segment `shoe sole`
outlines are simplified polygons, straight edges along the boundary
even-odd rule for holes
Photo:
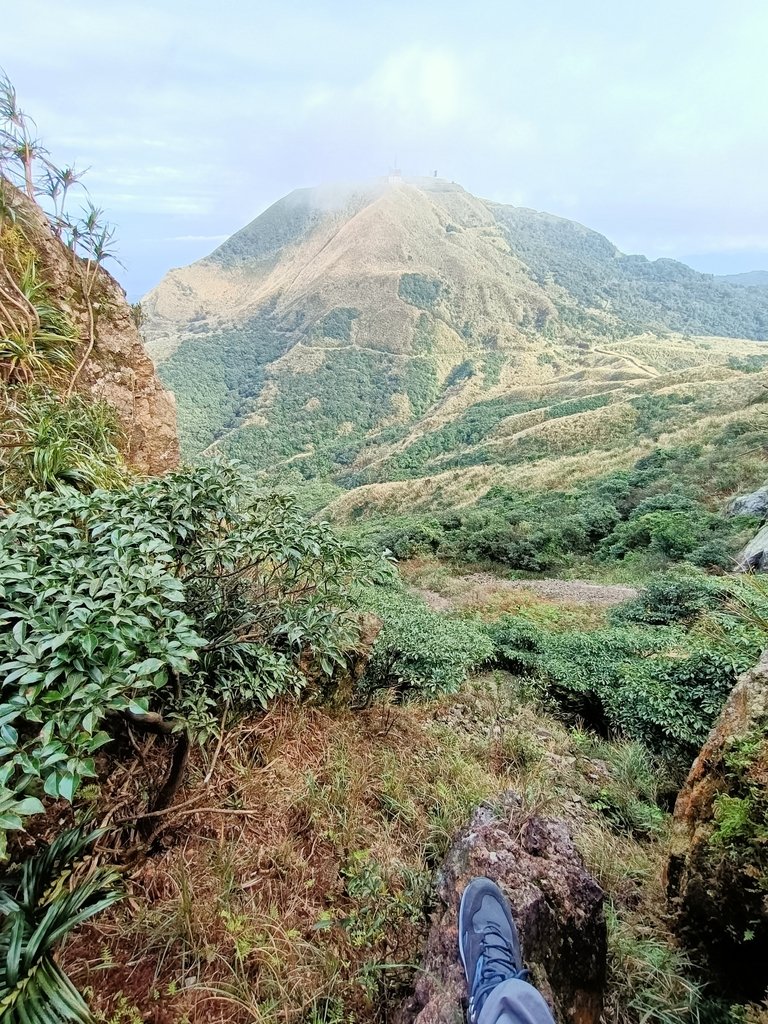
[[[464,918],[466,902],[465,898],[467,890],[465,887],[460,903],[458,924],[459,934],[459,951],[468,986],[472,984],[472,979],[469,978],[464,950],[463,937],[465,932],[464,923]]]

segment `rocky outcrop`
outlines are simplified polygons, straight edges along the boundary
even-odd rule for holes
[[[754,516],[764,520],[768,515],[768,486],[764,486],[748,494],[737,497],[730,501],[726,509],[726,514],[731,517],[744,516]]]
[[[736,998],[761,999],[768,989],[768,654],[764,654],[757,666],[740,677],[679,794],[674,811],[671,853],[665,882],[677,930],[686,943],[705,957],[721,988]]]
[[[511,792],[504,795],[496,808],[482,807],[475,812],[469,826],[450,851],[439,874],[437,890],[439,900],[415,994],[403,1010],[402,1021],[417,1024],[458,1024],[466,1018],[466,984],[457,948],[457,916],[461,893],[471,878],[484,875],[496,881],[509,898],[520,935],[526,965],[532,970],[533,980],[562,1024],[597,1024],[601,1014],[606,970],[606,927],[603,910],[603,891],[586,871],[564,821],[531,816],[524,812],[519,799]]]
[[[75,256],[54,234],[42,210],[14,189],[14,203],[19,223],[34,252],[35,262],[52,296],[77,325],[81,341],[75,356],[76,364],[86,359],[76,380],[76,390],[107,402],[117,411],[125,439],[125,456],[130,465],[141,473],[160,474],[176,466],[179,459],[175,400],[173,394],[163,388],[143,344],[122,288],[104,269],[90,266]],[[92,278],[94,284],[88,288],[91,310],[84,298],[84,282]],[[91,337],[91,315],[94,333]]]
[[[764,525],[739,554],[737,558],[737,567],[740,572],[757,571],[766,571],[768,567],[768,525]]]

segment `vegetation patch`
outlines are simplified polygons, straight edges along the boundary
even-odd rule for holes
[[[421,274],[409,273],[401,275],[398,288],[398,296],[408,303],[424,310],[432,310],[437,304],[441,296],[442,286],[440,280]]]

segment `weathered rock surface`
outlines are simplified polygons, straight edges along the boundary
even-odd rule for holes
[[[107,402],[117,411],[125,438],[125,456],[130,465],[141,473],[160,474],[176,466],[179,460],[175,397],[164,389],[145,349],[121,287],[103,268],[95,269],[95,285],[91,290],[94,314],[94,343],[90,353],[90,317],[83,296],[83,275],[87,272],[85,263],[73,254],[54,234],[41,209],[14,190],[14,202],[25,233],[34,248],[36,260],[46,282],[78,327],[81,341],[76,354],[76,364],[88,353],[85,363],[76,383],[76,390]]]
[[[741,572],[751,571],[766,571],[768,567],[768,524],[761,528],[758,532],[740,553],[737,557],[737,567]]]
[[[728,505],[726,509],[726,514],[732,517],[741,516],[755,516],[764,519],[768,516],[768,486],[764,486],[748,494],[734,498]]]
[[[529,816],[521,808],[519,799],[512,792],[505,794],[497,808],[481,807],[475,813],[467,830],[451,849],[439,874],[438,891],[439,900],[415,994],[403,1010],[402,1020],[419,1024],[460,1024],[466,1017],[466,984],[457,948],[457,917],[461,893],[472,876],[485,876],[494,879],[509,898],[521,938],[523,954],[535,982],[561,1024],[596,1024],[600,1017],[606,969],[606,927],[603,910],[603,891],[587,872],[573,844],[567,825],[561,820]]]
[[[760,999],[768,987],[768,824],[765,815],[768,780],[768,652],[753,669],[740,677],[679,793],[674,811],[671,853],[667,869],[666,885],[678,932],[688,945],[705,956],[724,990],[738,998]],[[742,800],[749,795],[761,821],[747,822],[725,837],[718,819],[718,800]]]

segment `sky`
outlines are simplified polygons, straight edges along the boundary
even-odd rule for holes
[[[444,0],[388,0],[384,3],[236,0],[28,0],[3,13],[0,61],[56,163],[89,168],[85,181],[92,197],[116,225],[121,267],[111,268],[135,301],[170,269],[198,259],[288,191],[321,182],[363,180],[386,174],[396,159],[404,174],[440,174],[482,197],[556,213],[603,232],[624,251],[679,259],[713,274],[768,268],[768,200],[764,178],[768,164],[768,4],[763,0],[537,0]]]

